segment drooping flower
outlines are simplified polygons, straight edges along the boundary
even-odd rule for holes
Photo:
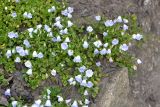
[[[68,34],[68,29],[66,27],[64,30],[60,30],[60,34],[63,35]]]
[[[98,49],[95,49],[94,51],[94,55],[96,55],[100,53]]]
[[[7,58],[9,58],[13,55],[12,54],[11,50],[7,50],[6,54]]]
[[[128,30],[128,27],[125,23],[123,26],[123,30],[125,31]]]
[[[86,96],[88,95],[88,91],[86,89],[84,92],[85,97]]]
[[[103,45],[101,41],[99,40],[98,40],[93,43],[97,48],[99,48]]]
[[[49,13],[54,12],[55,12],[56,9],[55,6],[53,6],[49,9],[48,10]]]
[[[104,47],[107,48],[108,47],[108,43],[103,44]]]
[[[16,63],[20,63],[21,61],[20,57],[16,57],[15,61]]]
[[[28,69],[26,73],[26,74],[31,75],[32,75],[32,69]]]
[[[82,86],[85,86],[86,88],[87,84],[87,82],[84,78],[84,81],[83,79],[80,85]]]
[[[26,38],[23,42],[24,45],[28,48],[32,47],[31,46],[30,43]]]
[[[45,57],[44,56],[42,52],[38,53],[37,57],[41,59],[41,58]]]
[[[44,25],[45,32],[46,30],[48,33],[51,32],[51,28],[47,25]]]
[[[8,35],[8,37],[12,39],[13,38],[18,38],[18,33],[16,33],[12,31],[13,32],[9,32]]]
[[[112,41],[112,45],[117,45],[119,42],[119,40],[117,39],[113,39]]]
[[[68,27],[74,26],[72,25],[74,24],[70,21],[68,21]]]
[[[61,49],[65,50],[68,49],[68,44],[66,43],[61,43]]]
[[[75,75],[75,80],[80,83],[82,82],[82,75],[77,75],[76,77]]]
[[[62,97],[58,95],[57,98],[58,98],[58,102],[63,102],[64,101],[63,97]]]
[[[34,51],[32,55],[34,57],[38,57],[38,55],[36,51]]]
[[[30,19],[32,18],[32,14],[27,12],[26,11],[23,15],[23,17]]]
[[[67,42],[65,43],[70,42],[69,36],[68,38],[67,36],[64,42]]]
[[[56,74],[56,70],[52,69],[54,70],[51,70],[51,74],[52,76],[56,76],[57,72]]]
[[[40,106],[40,105],[42,101],[39,99],[35,101],[35,104],[39,106]]]
[[[26,67],[31,69],[32,67],[32,65],[30,61],[29,60],[25,62],[25,65]]]
[[[83,44],[83,48],[87,49],[89,45],[87,41],[84,41]]]
[[[93,31],[93,28],[90,26],[88,26],[86,30],[88,31],[86,32],[90,32],[89,33]]]
[[[66,99],[68,100],[65,100],[66,105],[67,104],[71,102],[71,99]]]
[[[72,51],[74,50],[68,50],[68,52],[67,52],[69,56],[72,56],[74,52]]]
[[[128,50],[128,48],[127,44],[122,44],[120,47],[121,50],[126,51]]]
[[[76,100],[75,100],[71,106],[72,107],[78,107],[78,104]]]
[[[48,99],[45,104],[46,107],[51,107],[52,105],[50,100]]]
[[[16,101],[12,101],[12,107],[17,107],[17,103],[19,102]]]
[[[89,69],[85,71],[86,75],[85,76],[90,78],[91,77],[93,76],[93,71],[90,69]]]
[[[96,61],[96,66],[99,66],[97,67],[101,66],[101,62],[99,60],[97,63]]]
[[[27,29],[29,33],[31,33],[35,30],[32,28],[28,28],[30,29]]]
[[[123,19],[124,24],[125,23],[128,23],[128,20],[127,19]]]
[[[137,59],[137,64],[142,64],[142,61],[139,59]]]
[[[74,57],[73,61],[76,63],[78,63],[82,62],[81,59],[82,58],[78,55],[79,56]]]
[[[54,24],[54,26],[58,27],[56,28],[62,29],[63,27],[63,26],[60,21],[56,21]]]
[[[89,105],[90,101],[87,99],[85,99],[85,104],[88,105]]]
[[[5,93],[3,94],[6,96],[11,96],[10,89],[6,89]]]
[[[93,87],[93,83],[90,81],[87,82],[87,87],[89,88]]]
[[[100,21],[101,20],[101,16],[97,15],[99,16],[95,16],[96,21]]]
[[[107,52],[106,48],[103,48],[100,52],[101,55],[106,55],[107,53]]]

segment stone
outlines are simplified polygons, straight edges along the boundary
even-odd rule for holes
[[[0,98],[0,106],[7,106],[8,107],[8,103],[9,104],[6,98],[2,96]]]

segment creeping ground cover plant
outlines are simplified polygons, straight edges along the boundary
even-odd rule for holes
[[[127,52],[133,40],[136,41],[142,40],[143,36],[137,32],[136,16],[132,15],[129,17],[122,17],[120,16],[112,20],[99,16],[100,15],[95,16],[95,21],[93,25],[89,25],[85,27],[79,27],[72,22],[72,14],[74,11],[74,7],[67,7],[66,2],[59,2],[55,0],[6,0],[4,1],[0,1],[0,49],[0,63],[7,74],[13,74],[18,71],[22,73],[24,79],[27,84],[27,86],[34,90],[38,88],[42,82],[48,79],[54,84],[49,87],[44,87],[44,91],[30,103],[26,103],[19,95],[19,98],[13,98],[10,87],[7,83],[4,75],[0,73],[0,83],[2,84],[6,83],[6,90],[4,94],[8,98],[11,107],[45,107],[79,107],[77,106],[88,107],[92,98],[95,98],[99,91],[98,83],[99,83],[103,73],[101,69],[101,60],[106,59],[108,63],[115,63],[121,67],[126,67],[130,70],[137,69],[133,62],[137,58],[134,58],[129,54]],[[141,63],[140,58],[136,62]],[[72,90],[77,93],[75,95]]]

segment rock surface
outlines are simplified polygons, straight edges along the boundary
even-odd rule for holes
[[[128,72],[126,68],[124,68],[117,72],[113,75],[112,74],[111,78],[105,78],[101,81],[100,88],[100,93],[98,97],[96,98],[95,103],[90,106],[93,107],[130,107],[132,103],[128,104],[128,94],[130,89],[129,86]],[[107,84],[104,84],[105,83]]]

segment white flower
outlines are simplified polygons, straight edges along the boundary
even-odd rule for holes
[[[66,27],[64,30],[60,30],[60,34],[63,35],[68,34],[68,29]]]
[[[74,78],[71,77],[68,81],[70,84],[74,81]]]
[[[86,89],[84,92],[85,97],[86,96],[88,95],[88,91]]]
[[[40,106],[40,105],[42,101],[39,99],[35,101],[35,104],[39,106]]]
[[[139,59],[137,59],[137,64],[142,64],[142,61]]]
[[[84,78],[84,81],[83,79],[80,85],[83,86],[87,86],[87,82]]]
[[[63,102],[64,101],[63,97],[62,97],[58,95],[57,98],[58,96],[58,102]]]
[[[36,56],[41,59],[42,58],[44,57],[43,53],[41,52]]]
[[[35,30],[33,28],[29,28],[28,31],[30,33],[31,33]]]
[[[111,54],[111,49],[108,49],[107,52],[107,54]]]
[[[61,43],[61,49],[65,50],[68,49],[68,44],[66,43]]]
[[[88,99],[85,99],[85,103],[87,106],[90,102]]]
[[[64,42],[70,42],[69,36],[68,38],[67,36]]]
[[[51,32],[51,28],[47,25],[44,25],[45,32],[46,30],[48,33]]]
[[[93,43],[97,48],[100,48],[102,46],[102,42],[99,40],[98,40]]]
[[[67,52],[69,56],[72,56],[74,52],[72,51],[74,50],[68,50],[68,52]]]
[[[123,19],[124,24],[125,23],[128,23],[128,20],[127,19]]]
[[[72,107],[78,107],[78,104],[76,100],[75,100],[71,106]]]
[[[42,25],[40,23],[38,26],[37,24],[37,29],[41,29],[42,27]]]
[[[25,56],[26,54],[25,50],[22,48],[24,47],[16,46],[16,52],[19,53],[20,56]]]
[[[50,13],[55,11],[56,10],[55,6],[52,6],[52,8],[48,9],[49,14]]]
[[[107,46],[108,48],[108,43],[106,43],[102,45],[106,48]]]
[[[71,27],[73,24],[71,21],[68,21],[68,27]]]
[[[113,61],[112,57],[110,57],[109,60],[110,63],[114,62]]]
[[[78,54],[78,56],[74,57],[73,61],[77,63],[83,62],[81,60],[81,58]]]
[[[47,100],[45,104],[46,107],[51,107],[52,105],[50,100]]]
[[[10,15],[14,18],[17,17],[17,16],[16,12],[14,12]]]
[[[12,107],[16,107],[17,105],[17,101],[12,101]]]
[[[7,58],[9,58],[13,55],[12,54],[11,50],[7,50],[6,54]]]
[[[73,7],[69,7],[67,8],[68,12],[69,13],[73,13],[74,10]]]
[[[140,34],[134,34],[133,33],[132,38],[136,40],[140,40],[144,37]]]
[[[88,81],[87,86],[89,88],[93,87],[93,83],[90,81]]]
[[[61,17],[59,16],[55,18],[55,20],[56,22],[61,20]]]
[[[88,48],[89,45],[87,41],[84,41],[83,45],[83,49],[84,47],[85,49]]]
[[[47,94],[50,95],[51,93],[51,92],[48,88],[47,90]]]
[[[25,12],[23,15],[23,17],[30,19],[32,18],[32,14],[30,13]]]
[[[128,30],[128,27],[125,23],[123,26],[123,30],[125,31]]]
[[[54,24],[54,26],[58,27],[60,29],[64,28],[63,27],[63,26],[60,21],[56,21]]]
[[[80,66],[82,67],[78,68],[79,72],[83,73],[86,69],[86,67],[84,66]]]
[[[40,107],[40,105],[34,104],[32,104],[31,107]]]
[[[27,70],[26,74],[31,75],[32,75],[32,69],[28,69],[28,72]]]
[[[23,42],[23,43],[27,48],[31,47],[31,46],[28,40],[26,38]]]
[[[117,45],[119,42],[119,40],[117,39],[113,39],[112,41],[112,45]]]
[[[100,21],[101,20],[101,16],[95,16],[96,21]]]
[[[51,70],[51,75],[56,76],[56,70],[52,69],[54,70]]]
[[[15,61],[16,63],[20,63],[21,61],[20,57],[16,57]]]
[[[13,38],[18,38],[18,33],[14,33],[13,31],[8,33],[8,37],[12,39]]]
[[[110,27],[114,25],[114,22],[112,20],[108,20],[104,23],[106,27]]]
[[[34,57],[38,57],[38,55],[36,51],[34,51],[32,55]]]
[[[96,55],[100,53],[98,49],[95,49],[94,51],[94,55]]]
[[[121,23],[122,21],[122,17],[120,16],[119,15],[117,19],[115,19],[115,22],[117,22]]]
[[[25,62],[25,65],[26,67],[31,69],[32,67],[32,65],[30,61],[29,60]]]
[[[90,26],[87,27],[87,32],[92,32],[93,30],[94,29]]]
[[[16,51],[13,47],[12,52],[12,54],[16,53]]]
[[[11,96],[10,89],[7,89],[4,94],[6,96]]]
[[[127,44],[122,44],[120,47],[121,50],[126,51],[128,50],[128,48]]]
[[[100,52],[101,55],[103,55],[107,54],[107,51],[104,47]]]
[[[93,76],[93,71],[90,69],[89,69],[85,71],[86,75],[85,76],[90,78],[91,77]]]
[[[71,101],[71,99],[67,99],[69,100],[65,100],[66,104],[70,103]]]
[[[108,33],[107,32],[103,32],[103,35],[104,37],[108,35]]]
[[[77,75],[76,77],[75,75],[75,80],[80,83],[82,82],[82,76],[81,75]]]
[[[99,66],[97,67],[101,66],[101,62],[99,61],[100,62],[96,62],[96,66]]]

